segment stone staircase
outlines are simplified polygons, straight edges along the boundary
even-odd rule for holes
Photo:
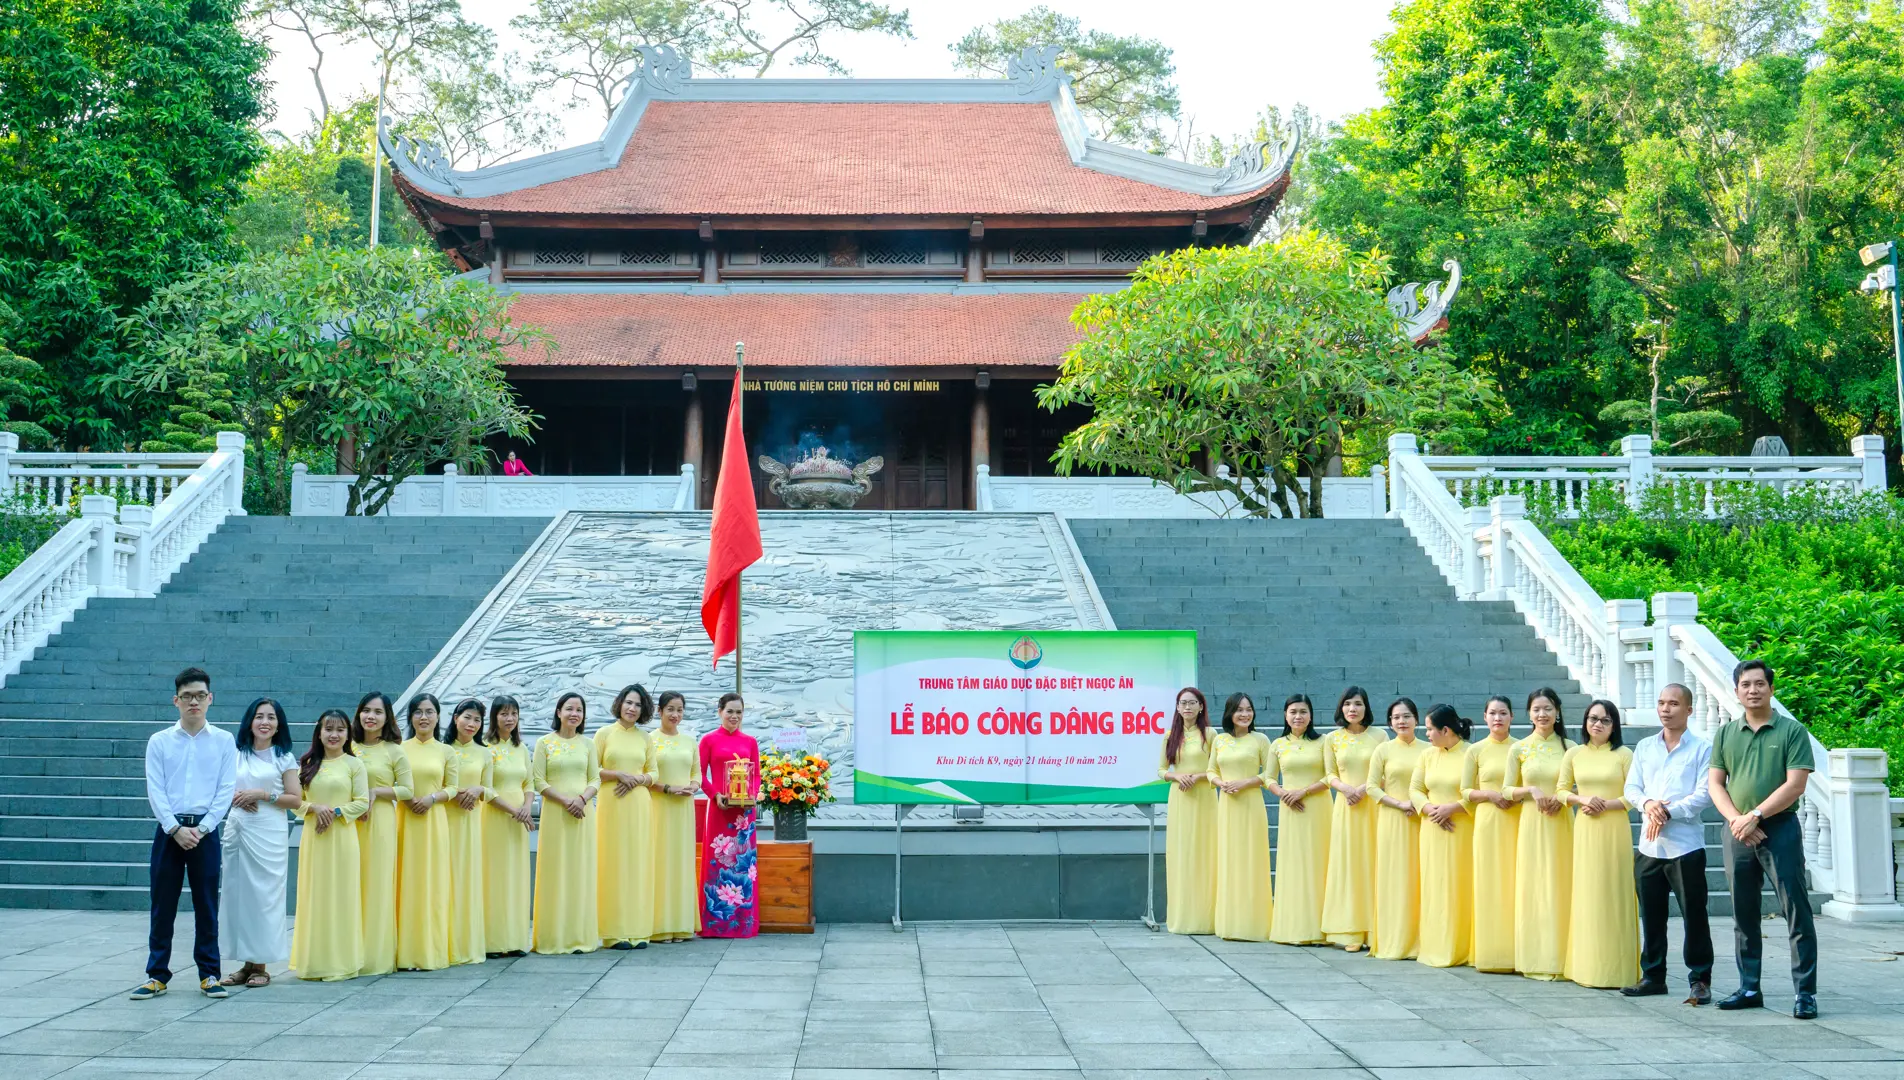
[[[1367,689],[1378,715],[1397,697],[1410,696],[1424,713],[1432,704],[1446,702],[1474,721],[1479,739],[1486,697],[1501,692],[1516,703],[1517,737],[1529,731],[1521,704],[1532,689],[1548,685],[1560,691],[1570,734],[1577,739],[1588,699],[1509,602],[1461,601],[1402,523],[1394,520],[1239,521],[1212,519],[1073,519],[1069,528],[1119,629],[1192,629],[1199,634],[1199,680],[1214,713],[1234,690],[1250,692],[1266,732],[1279,734],[1282,701],[1292,692],[1308,692],[1325,728],[1341,689],[1355,683]],[[1729,916],[1731,907],[1723,870],[1722,819],[1708,810],[1706,830],[1711,914]],[[1623,724],[1628,746],[1658,729]],[[1768,889],[1765,911],[1777,911]],[[1814,893],[1814,909],[1829,897]]]
[[[215,679],[211,722],[234,729],[251,699],[269,695],[284,704],[300,752],[320,710],[351,707],[370,688],[399,695],[548,524],[544,519],[401,519],[244,517],[229,519],[155,599],[95,599],[0,689],[0,907],[144,908],[152,826],[143,788],[143,748],[150,733],[176,719],[170,700],[173,675],[188,665],[204,666]]]

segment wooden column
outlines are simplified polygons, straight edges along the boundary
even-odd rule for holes
[[[979,464],[990,465],[990,424],[987,380],[981,380],[974,392],[971,413],[970,465],[974,470]]]
[[[968,283],[981,283],[985,280],[984,273],[983,245],[984,227],[982,220],[974,218],[968,229],[968,249],[964,280]]]
[[[704,418],[700,392],[697,388],[687,391],[688,399],[684,426],[683,463],[693,465],[696,485],[695,509],[700,507],[699,493],[704,487]]]

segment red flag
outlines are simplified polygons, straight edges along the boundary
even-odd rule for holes
[[[737,371],[727,416],[721,462],[714,500],[709,556],[701,610],[704,627],[714,646],[713,662],[736,650],[740,631],[740,573],[762,557],[763,552],[752,479],[741,424],[741,379]]]

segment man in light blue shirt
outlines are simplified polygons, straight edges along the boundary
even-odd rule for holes
[[[176,676],[174,702],[180,719],[176,725],[152,734],[146,747],[145,770],[148,799],[158,823],[151,851],[148,980],[129,995],[134,1000],[148,1000],[165,993],[171,977],[171,950],[181,886],[189,881],[194,910],[194,957],[202,992],[213,999],[229,996],[220,982],[221,966],[217,936],[221,854],[217,829],[230,809],[236,783],[236,746],[232,734],[206,723],[211,697],[210,676],[194,666]]]
[[[1636,871],[1642,922],[1642,980],[1621,990],[1627,997],[1666,994],[1668,890],[1678,901],[1685,927],[1684,958],[1689,970],[1690,1004],[1709,1004],[1713,949],[1708,921],[1705,848],[1701,815],[1711,804],[1707,778],[1712,744],[1687,730],[1693,695],[1687,686],[1674,683],[1661,688],[1656,702],[1661,732],[1638,742],[1623,793],[1629,805],[1642,811],[1643,821]]]

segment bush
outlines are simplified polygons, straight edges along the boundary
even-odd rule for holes
[[[17,500],[0,500],[0,576],[10,573],[70,520],[65,516],[32,509]]]
[[[1837,495],[1807,491],[1784,494],[1759,485],[1726,492],[1718,521],[1699,517],[1684,492],[1659,491],[1635,512],[1611,498],[1594,498],[1579,521],[1541,521],[1555,545],[1604,598],[1649,598],[1658,591],[1686,591],[1698,594],[1701,619],[1735,654],[1764,659],[1776,670],[1778,698],[1828,747],[1877,747],[1891,755],[1891,792],[1904,796],[1904,501],[1884,495]]]

